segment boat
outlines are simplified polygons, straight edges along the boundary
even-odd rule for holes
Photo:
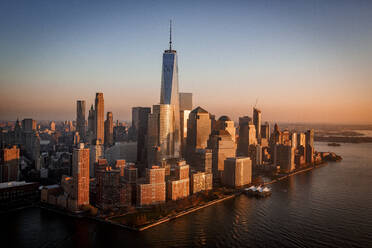
[[[252,186],[248,188],[245,188],[245,193],[249,196],[262,197],[266,197],[271,195],[272,193],[270,188],[259,185],[258,187]]]

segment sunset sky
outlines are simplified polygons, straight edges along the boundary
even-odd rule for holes
[[[81,99],[86,100],[88,109],[94,100],[95,92],[104,92],[105,111],[113,111],[114,120],[130,120],[132,106],[152,106],[160,101],[161,55],[168,45],[168,21],[173,18],[173,44],[178,53],[180,91],[194,93],[194,107],[199,105],[217,116],[225,114],[236,120],[239,116],[252,115],[252,108],[258,98],[258,107],[262,110],[263,120],[285,122],[360,123],[372,123],[372,1],[327,1],[323,0],[315,1],[152,1],[33,1],[1,0],[0,8],[0,120],[12,120],[30,117],[39,120],[75,120],[76,100]]]

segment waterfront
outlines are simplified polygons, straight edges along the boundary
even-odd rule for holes
[[[326,143],[316,143],[316,149],[320,151],[333,151],[342,156],[344,161],[329,164],[320,168],[296,175],[271,185],[273,192],[271,197],[263,199],[249,198],[243,195],[206,208],[173,221],[162,224],[142,232],[135,232],[124,230],[119,227],[87,220],[71,218],[35,208],[24,209],[2,216],[2,223],[7,223],[6,230],[1,234],[14,242],[8,247],[59,247],[78,246],[115,247],[134,246],[138,247],[191,246],[234,247],[281,247],[285,246],[298,247],[366,247],[371,246],[372,238],[370,234],[372,230],[372,192],[371,188],[372,176],[372,144],[343,144],[339,147],[328,147]]]

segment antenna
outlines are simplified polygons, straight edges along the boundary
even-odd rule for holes
[[[254,108],[256,108],[258,102],[258,98],[256,98],[256,102],[255,103]]]
[[[172,48],[172,20],[170,20],[170,30],[169,31],[170,35],[169,40],[169,49],[171,52]]]

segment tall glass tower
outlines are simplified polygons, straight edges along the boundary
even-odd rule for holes
[[[170,144],[169,148],[169,153],[170,157],[178,158],[180,155],[181,144],[180,137],[180,122],[179,99],[179,92],[178,73],[177,54],[175,50],[172,50],[172,24],[170,21],[170,34],[169,49],[164,51],[163,56],[162,72],[161,83],[161,89],[160,104],[166,104],[171,105],[170,107],[172,111],[168,113],[172,116],[169,116],[170,125],[173,131],[170,135],[174,137],[169,137]]]

